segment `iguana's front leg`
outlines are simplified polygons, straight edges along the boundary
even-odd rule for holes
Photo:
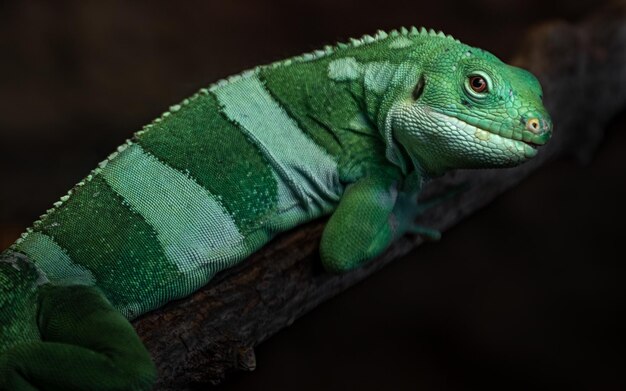
[[[348,186],[336,210],[331,217],[323,233],[320,246],[320,255],[325,269],[332,272],[344,272],[357,267],[380,254],[389,246],[392,241],[408,231],[413,231],[417,229],[414,221],[418,214],[417,197],[420,186],[419,178],[414,174],[405,179],[384,174],[367,176]]]
[[[146,390],[150,389],[156,377],[156,372],[149,355],[129,322],[116,310],[110,304],[98,290],[92,287],[82,286],[58,287],[48,285],[40,288],[40,298],[38,322],[42,340],[19,344],[0,356],[0,391],[37,391],[76,390],[111,391]]]

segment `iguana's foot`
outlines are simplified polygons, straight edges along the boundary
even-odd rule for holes
[[[461,194],[469,189],[469,184],[465,183],[461,183],[463,184],[454,185],[446,188],[442,191],[432,197],[422,201],[417,204],[417,213],[420,215],[426,211],[443,203]]]
[[[439,194],[424,201],[417,202],[417,194],[405,193],[399,195],[397,203],[393,213],[397,225],[396,232],[396,236],[400,236],[407,233],[420,235],[429,240],[435,241],[441,239],[441,233],[439,230],[418,224],[415,220],[422,215],[428,210],[456,196],[464,191],[469,187],[465,184],[461,184],[446,189]]]
[[[130,324],[119,312],[114,309],[97,289],[84,286],[61,287],[45,286],[41,288],[41,297],[38,320],[42,340],[19,344],[0,355],[0,391],[64,391],[68,390],[111,391],[145,391],[151,389],[156,377],[156,371],[148,353]]]

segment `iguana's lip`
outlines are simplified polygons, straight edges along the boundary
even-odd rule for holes
[[[481,127],[464,121],[457,118],[458,121],[464,122],[473,127],[489,133],[497,137],[500,137],[511,142],[520,144],[524,146],[524,155],[528,158],[533,158],[538,152],[539,147],[545,144],[549,138],[549,137],[543,140],[535,137],[537,135],[532,135],[532,137],[526,137],[532,139],[527,141],[523,139],[512,137],[508,137],[502,134],[503,132],[494,131],[490,129]]]
[[[475,128],[512,141],[520,142],[535,150],[547,143],[551,136],[551,131],[547,131],[540,134],[535,134],[527,130],[524,130],[520,133],[512,129],[492,129],[484,127],[478,124],[477,121],[472,121],[472,117],[464,119],[458,117],[452,113],[441,112],[439,113],[451,118],[454,118],[459,121]]]
[[[477,128],[498,136],[509,140],[521,142],[535,149],[546,144],[550,137],[550,132],[545,133],[541,134],[534,134],[530,131],[524,130],[521,134],[509,129],[499,130],[495,130],[487,128],[482,127],[476,124],[457,118],[457,119]]]
[[[538,144],[533,142],[529,142],[521,140],[524,143],[532,148],[537,149],[541,146],[545,144]],[[519,140],[514,140],[517,141],[521,141]]]
[[[514,138],[512,134],[508,138],[504,131],[496,131],[486,128],[484,128],[461,119],[453,115],[448,114],[432,110],[436,113],[447,118],[449,123],[454,126],[464,129],[467,133],[468,131],[479,132],[483,132],[500,139],[504,142],[512,143],[512,145],[516,145],[515,149],[522,153],[525,158],[528,159],[532,158],[538,154],[538,146],[545,144],[549,135],[545,140],[534,137],[527,137],[528,142],[518,138]],[[472,134],[479,139],[481,137],[476,133]]]

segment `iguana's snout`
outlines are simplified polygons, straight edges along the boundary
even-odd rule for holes
[[[552,131],[552,124],[550,119],[541,118],[537,118],[533,117],[526,121],[526,129],[536,136],[536,137],[541,139],[545,143],[551,137]]]
[[[548,114],[544,110],[543,114],[532,112],[521,116],[520,123],[524,126],[524,130],[522,133],[522,140],[531,146],[534,147],[543,145],[548,142],[552,135],[552,121]]]
[[[538,80],[528,71],[512,66],[502,64],[499,71],[504,82],[504,88],[501,92],[500,111],[503,115],[501,122],[508,123],[512,130],[511,138],[520,140],[534,148],[544,144],[549,140],[552,134],[552,121],[543,103],[543,92]],[[498,104],[492,108],[497,111]]]

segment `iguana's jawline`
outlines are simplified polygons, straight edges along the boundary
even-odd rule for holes
[[[432,110],[446,117],[454,119],[466,125],[489,133],[496,136],[509,140],[522,143],[536,150],[541,146],[545,145],[547,141],[540,140],[536,135],[532,136],[533,140],[523,140],[523,138],[518,138],[510,137],[503,135],[501,131],[498,131],[487,128],[484,128],[478,125],[468,121],[460,118],[450,113],[443,112]]]
[[[485,129],[465,121],[457,117],[436,111],[431,111],[441,116],[448,120],[448,123],[458,128],[463,128],[467,133],[469,129],[485,132],[494,137],[500,138],[507,141],[521,146],[525,158],[533,158],[537,153],[539,144],[524,141],[501,135],[489,129]]]

